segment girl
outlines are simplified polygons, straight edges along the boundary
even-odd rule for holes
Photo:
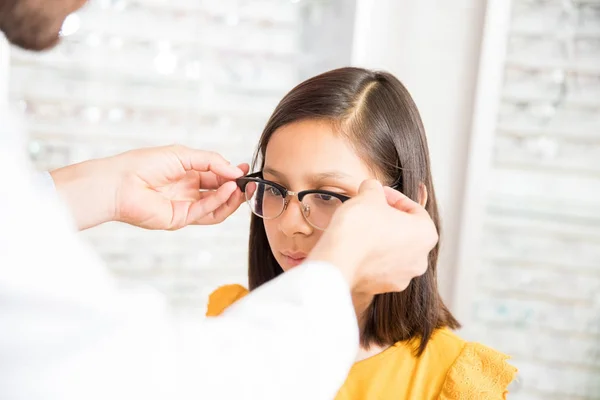
[[[249,256],[249,285],[251,290],[302,263],[325,229],[337,207],[357,193],[363,179],[374,178],[403,192],[426,208],[439,230],[439,216],[431,175],[427,141],[418,110],[409,93],[395,77],[387,73],[355,68],[343,68],[325,73],[303,82],[286,95],[274,111],[263,132],[253,164],[259,172],[237,180],[253,213],[250,231]],[[466,342],[451,332],[460,326],[444,304],[438,292],[436,275],[438,246],[429,254],[429,267],[424,275],[414,279],[405,291],[372,296],[362,293],[351,293],[359,324],[361,345],[357,359],[335,400],[375,399],[504,399],[516,370],[506,363],[506,356],[480,344]],[[220,287],[210,296],[207,316],[218,315],[249,291],[238,285]]]

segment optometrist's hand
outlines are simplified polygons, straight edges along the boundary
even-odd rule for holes
[[[434,223],[424,208],[401,193],[388,187],[383,187],[377,180],[366,180],[361,186],[358,195],[344,203],[334,215],[330,224],[309,256],[309,260],[329,262],[339,268],[346,278],[353,292],[369,294],[404,291],[412,279],[425,273],[427,269],[429,252],[434,248],[438,240],[438,234]]]
[[[80,230],[111,221],[119,221],[147,229],[164,230],[176,230],[191,224],[206,225],[220,223],[233,213],[243,201],[244,197],[233,180],[249,172],[248,164],[233,166],[218,153],[192,149],[183,146],[176,145],[134,150],[108,158],[92,160],[65,167],[51,172],[58,192],[68,205]]]

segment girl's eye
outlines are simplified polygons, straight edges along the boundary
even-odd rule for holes
[[[270,196],[277,197],[281,197],[282,195],[280,191],[276,188],[275,187],[266,185],[265,189],[265,193]]]

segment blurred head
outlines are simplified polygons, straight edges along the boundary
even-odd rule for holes
[[[59,41],[59,33],[65,18],[85,4],[86,0],[0,0],[0,29],[11,43],[28,50],[44,50],[52,47]]]
[[[307,80],[290,91],[276,107],[261,136],[254,162],[254,169],[262,171],[262,178],[294,192],[317,189],[353,196],[364,179],[375,178],[387,185],[391,185],[425,206],[439,230],[439,215],[431,176],[429,155],[424,129],[416,106],[406,88],[392,74],[356,68],[342,68],[325,73]],[[361,319],[365,322],[361,334],[362,345],[389,345],[401,340],[420,339],[417,354],[422,352],[435,329],[444,326],[455,328],[459,325],[441,301],[436,282],[436,266],[439,250],[437,245],[430,254],[428,271],[422,276],[414,279],[404,292],[376,295]],[[285,208],[277,218],[265,219],[252,215],[249,249],[249,281],[251,290],[299,264],[311,250],[323,232],[312,224],[303,204],[296,197],[288,196]]]

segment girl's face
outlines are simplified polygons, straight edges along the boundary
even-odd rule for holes
[[[277,183],[294,192],[313,189],[327,190],[350,196],[356,195],[363,180],[375,177],[373,173],[356,153],[347,140],[334,132],[329,122],[316,120],[306,120],[287,125],[277,130],[271,138],[266,148],[263,175],[264,179]],[[284,271],[301,264],[321,236],[322,231],[315,228],[307,222],[302,211],[302,206],[296,197],[288,197],[289,204],[280,216],[274,219],[263,220],[267,236],[273,255]]]

